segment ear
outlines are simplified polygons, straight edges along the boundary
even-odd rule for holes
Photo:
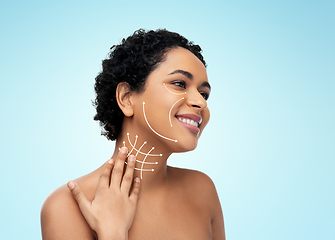
[[[125,116],[130,117],[133,115],[133,110],[132,101],[131,96],[132,98],[132,92],[128,83],[124,82],[120,82],[117,87],[116,92],[116,99],[119,106],[121,110],[124,114]]]

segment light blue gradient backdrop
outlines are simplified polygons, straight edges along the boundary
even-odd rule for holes
[[[178,32],[202,46],[208,66],[209,79],[213,88],[209,103],[211,111],[211,120],[199,143],[199,147],[194,152],[174,155],[170,161],[172,165],[200,170],[208,174],[216,184],[224,211],[227,239],[255,239],[259,240],[290,239],[335,239],[334,202],[335,139],[334,120],[335,88],[334,79],[335,5],[333,1],[197,1],[169,1],[2,1],[0,9],[1,58],[0,63],[0,99],[1,219],[0,230],[2,239],[40,239],[39,211],[44,200],[53,189],[98,167],[112,155],[113,144],[100,135],[99,124],[92,120],[95,111],[91,104],[94,97],[93,85],[95,76],[101,69],[101,60],[106,57],[110,47],[139,28],[151,29],[164,28]]]

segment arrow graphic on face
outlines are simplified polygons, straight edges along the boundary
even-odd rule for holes
[[[155,131],[150,125],[147,119],[145,112],[145,102],[143,102],[143,114],[146,122],[150,129],[157,135],[163,138],[164,139],[175,142],[179,142],[178,141],[167,137],[163,136]]]

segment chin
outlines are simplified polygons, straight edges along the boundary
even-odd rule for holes
[[[184,152],[193,151],[197,146],[198,141],[184,142],[180,141],[177,148],[175,152]]]

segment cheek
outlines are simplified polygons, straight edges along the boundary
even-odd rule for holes
[[[202,132],[203,130],[208,123],[210,118],[210,112],[208,108],[204,109],[206,110],[203,110],[202,116],[202,120],[203,120],[201,125],[200,128]]]
[[[153,122],[151,123],[156,127],[158,127],[157,124],[166,126],[164,125],[169,124],[170,127],[170,123],[173,116],[174,109],[177,107],[178,103],[178,97],[174,97],[167,93],[163,92],[164,93],[160,94],[155,93],[142,99],[141,98],[141,103],[145,101],[145,111],[148,116],[148,119]]]

